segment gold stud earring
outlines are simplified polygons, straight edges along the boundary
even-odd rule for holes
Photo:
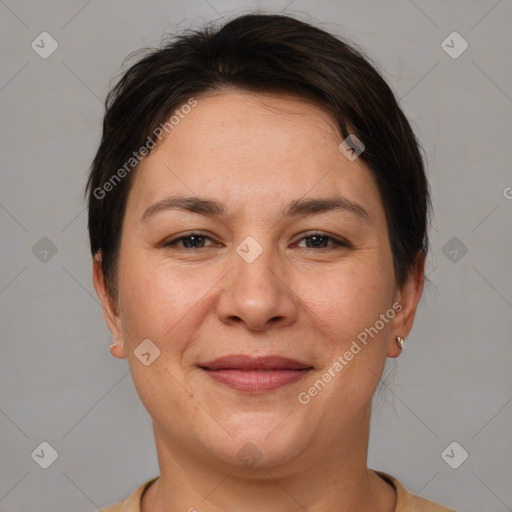
[[[395,340],[397,344],[401,351],[404,347],[404,339],[399,336],[398,335],[395,339]]]

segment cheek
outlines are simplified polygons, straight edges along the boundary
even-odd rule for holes
[[[215,283],[214,276],[210,276],[206,273],[195,273],[185,268],[179,269],[160,264],[148,253],[126,250],[119,262],[119,282],[120,312],[127,349],[127,357],[135,387],[142,402],[152,417],[162,424],[170,424],[176,407],[186,409],[190,418],[200,417],[201,413],[200,407],[191,399],[186,389],[186,375],[182,367],[182,355],[194,342],[201,321],[200,317],[207,309],[212,307],[207,292]],[[144,339],[150,339],[159,350],[158,355],[148,366],[144,365],[136,356],[137,348]],[[161,407],[165,403],[169,407]]]
[[[385,313],[391,305],[390,301],[392,297],[394,286],[391,262],[385,255],[378,257],[376,253],[371,252],[358,258],[354,258],[328,270],[311,273],[301,273],[297,277],[296,285],[297,294],[320,321],[319,328],[323,324],[331,329],[324,333],[331,339],[333,334],[343,338],[356,335],[365,328],[375,323],[381,313]]]
[[[209,299],[208,292],[219,278],[210,271],[193,272],[189,267],[172,267],[163,259],[143,251],[131,250],[127,249],[119,262],[119,289],[121,321],[129,334],[131,345],[136,344],[146,338],[152,339],[161,348],[171,345],[173,350],[179,350],[188,343],[188,339],[193,335],[193,326],[197,324],[197,315],[202,312]]]
[[[324,364],[316,378],[329,383],[324,386],[321,382],[315,381],[310,388],[302,390],[309,396],[309,391],[320,398],[311,398],[312,411],[320,416],[327,415],[326,424],[336,424],[348,429],[350,421],[364,410],[370,402],[376,388],[386,360],[388,334],[391,319],[394,315],[391,302],[394,286],[393,275],[389,273],[391,262],[379,263],[375,258],[371,265],[368,260],[341,267],[338,272],[332,272],[317,279],[315,286],[309,279],[303,277],[303,284],[310,283],[303,290],[304,297],[308,296],[307,305],[312,313],[311,318],[315,319],[315,330],[321,332],[324,339]],[[387,313],[384,321],[380,318]]]

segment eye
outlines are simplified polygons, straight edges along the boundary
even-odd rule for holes
[[[213,240],[209,237],[198,233],[190,233],[190,234],[181,236],[164,242],[163,246],[181,249],[192,249],[194,250],[209,247],[204,245],[207,240]]]
[[[323,249],[350,248],[351,246],[348,242],[335,238],[323,232],[314,232],[300,239],[296,246],[308,249]],[[194,232],[189,234],[180,236],[162,243],[164,247],[169,247],[175,249],[189,249],[196,250],[206,248],[215,245],[214,243],[206,244],[207,241],[214,242],[211,238],[203,234]],[[305,241],[306,246],[300,246],[301,241]]]
[[[349,243],[345,241],[337,239],[326,234],[322,232],[314,232],[300,239],[299,244],[302,240],[306,241],[306,247],[302,246],[302,248],[327,249],[334,249],[342,247],[346,247],[347,248],[351,247]]]

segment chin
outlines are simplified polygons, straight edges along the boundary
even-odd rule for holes
[[[279,414],[268,414],[257,413],[240,415],[227,428],[232,437],[227,434],[229,441],[225,440],[219,445],[211,446],[211,451],[216,453],[224,462],[242,469],[265,469],[269,470],[284,466],[294,461],[300,454],[306,450],[309,443],[306,433],[290,415],[287,419],[287,414]]]

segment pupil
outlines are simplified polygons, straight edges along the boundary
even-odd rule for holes
[[[323,245],[322,242],[324,237],[316,235],[314,235],[310,237],[310,238],[313,247],[318,247],[322,245]]]
[[[193,235],[184,240],[186,241],[185,242],[188,247],[197,248],[197,244],[200,243],[203,237],[201,236]]]

